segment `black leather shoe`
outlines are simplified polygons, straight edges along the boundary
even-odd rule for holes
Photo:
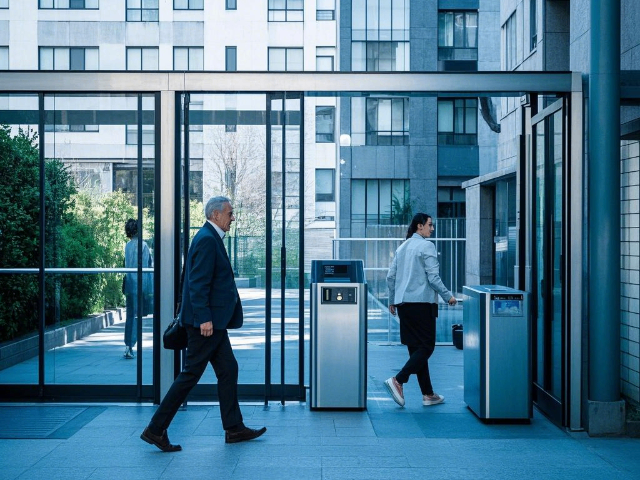
[[[165,429],[162,433],[162,435],[156,435],[151,432],[147,426],[143,432],[140,437],[144,441],[155,446],[164,452],[172,452],[181,451],[182,447],[179,445],[175,445],[171,444],[168,438],[167,432]]]
[[[266,426],[259,429],[253,429],[246,427],[244,429],[236,432],[225,431],[225,443],[236,443],[251,440],[256,438],[260,436],[266,432]]]

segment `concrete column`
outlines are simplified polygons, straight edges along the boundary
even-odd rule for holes
[[[589,410],[588,429],[590,434],[608,434],[621,432],[624,428],[624,403],[620,399],[620,175],[620,99],[619,95],[620,73],[620,0],[591,0],[589,106],[589,150],[588,173],[589,219],[588,224],[589,242]]]
[[[476,285],[491,284],[493,277],[493,234],[494,230],[493,207],[493,189],[485,187],[478,183],[474,184],[472,179],[465,188],[467,210],[466,221],[466,272],[465,285]]]

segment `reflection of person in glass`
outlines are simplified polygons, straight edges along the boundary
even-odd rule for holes
[[[438,294],[451,305],[455,305],[457,301],[452,294],[444,285],[439,276],[439,266],[435,244],[428,240],[434,230],[432,219],[428,214],[418,213],[413,218],[408,230],[406,239],[397,250],[387,276],[389,295],[389,309],[392,315],[398,314],[400,321],[400,333],[401,343],[407,346],[410,357],[399,373],[385,381],[385,385],[392,397],[400,406],[404,406],[403,384],[407,382],[411,374],[416,374],[423,397],[423,405],[427,406],[442,403],[445,397],[434,393],[430,379],[428,361],[435,348],[436,330],[436,320],[438,313]]]
[[[125,346],[124,358],[129,359],[134,359],[133,348],[137,342],[138,294],[138,282],[137,273],[126,273],[123,286],[123,292],[126,298],[126,319],[124,340]],[[125,247],[125,267],[130,268],[138,268],[138,222],[134,219],[130,218],[125,225],[125,233],[129,240]],[[142,291],[144,296],[150,295],[152,291],[152,285],[153,281],[151,272],[142,274]],[[153,262],[148,245],[143,240],[142,245],[142,268],[152,267]],[[145,299],[143,296],[143,303]]]

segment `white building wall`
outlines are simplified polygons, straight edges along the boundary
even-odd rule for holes
[[[639,250],[640,242],[639,233],[640,222],[639,141],[622,141],[621,150],[621,276],[621,380],[622,393],[631,399],[640,402],[640,326],[639,320],[640,310],[640,254]]]
[[[204,10],[173,10],[173,0],[159,0],[159,22],[126,22],[126,0],[101,0],[99,10],[38,9],[38,0],[11,0],[9,9],[0,10],[0,46],[9,46],[9,70],[37,70],[39,66],[39,47],[99,47],[99,70],[126,70],[126,47],[157,47],[159,52],[158,64],[160,70],[173,70],[173,47],[204,47],[204,69],[208,71],[225,71],[225,46],[237,47],[237,71],[266,71],[268,67],[268,47],[304,47],[304,71],[316,70],[316,47],[332,47],[335,52],[334,66],[337,71],[337,21],[316,21],[316,0],[304,0],[304,22],[268,22],[268,0],[238,1],[236,10],[226,10],[224,1],[206,1]],[[102,169],[103,187],[111,184],[111,178],[105,166],[112,162],[121,162],[136,156],[136,146],[125,145],[125,128],[101,126],[98,133],[51,132],[47,134],[48,148],[61,158],[83,163],[78,168]],[[336,105],[333,98],[306,98],[305,103],[305,209],[304,213],[305,225],[329,231],[331,237],[336,222],[315,220],[315,168],[336,168],[337,144],[315,144],[315,105]],[[192,156],[203,155],[202,145],[192,145]],[[144,155],[153,155],[152,147],[144,146]],[[82,108],[83,100],[75,99],[75,108]],[[194,131],[193,140],[199,137]]]

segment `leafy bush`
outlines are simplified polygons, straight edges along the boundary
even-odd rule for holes
[[[59,159],[48,159],[45,163],[45,267],[72,268],[118,267],[124,266],[125,223],[128,218],[136,218],[136,210],[128,194],[114,192],[93,198],[87,192],[79,192],[69,169]],[[12,138],[9,126],[0,126],[0,171],[7,172],[0,183],[0,268],[37,268],[39,264],[39,216],[40,208],[38,135],[20,130]],[[47,275],[45,281],[45,320],[47,325],[75,318],[81,318],[104,308],[123,305],[122,274],[69,274],[65,275]],[[38,316],[38,279],[36,275],[0,275],[0,341],[8,340],[20,335],[37,330]],[[144,236],[150,239],[153,234],[153,223],[146,208],[143,212]]]

